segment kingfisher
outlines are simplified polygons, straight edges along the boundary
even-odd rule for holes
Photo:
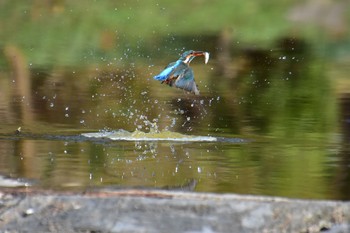
[[[194,77],[193,69],[189,67],[190,62],[197,56],[204,56],[205,60],[205,65],[209,59],[209,52],[197,51],[190,50],[183,53],[178,60],[169,64],[164,69],[161,73],[153,77],[156,80],[158,80],[170,86],[174,86],[178,88],[196,94],[194,95],[199,95],[199,91],[195,82]]]

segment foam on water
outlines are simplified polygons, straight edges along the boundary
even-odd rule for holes
[[[126,130],[121,129],[116,131],[101,132],[89,133],[83,133],[82,136],[93,138],[107,138],[112,140],[137,141],[171,141],[194,142],[213,142],[217,141],[217,137],[206,136],[202,136],[186,135],[179,133],[166,130],[158,131],[151,131],[147,133],[142,131],[137,130],[133,132],[126,131]]]

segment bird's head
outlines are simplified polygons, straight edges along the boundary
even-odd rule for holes
[[[197,51],[190,50],[185,52],[181,55],[180,60],[182,60],[184,63],[189,64],[195,57],[200,56],[204,56],[205,58],[205,63],[207,63],[209,59],[209,54],[208,52],[198,51]]]

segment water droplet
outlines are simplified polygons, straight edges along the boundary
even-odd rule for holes
[[[281,60],[285,60],[286,58],[286,56],[283,56],[278,58]]]
[[[35,212],[33,208],[28,208],[30,209],[25,210],[24,215],[26,216],[34,214]]]

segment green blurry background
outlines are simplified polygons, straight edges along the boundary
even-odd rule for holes
[[[85,0],[67,1],[59,0],[43,1],[39,0],[27,1],[1,0],[0,5],[0,45],[3,49],[10,45],[15,46],[25,54],[29,63],[34,67],[59,66],[80,66],[96,62],[100,63],[113,61],[122,63],[140,58],[160,58],[162,54],[169,54],[171,49],[181,49],[200,44],[211,45],[211,50],[221,50],[220,37],[230,41],[229,48],[233,49],[241,47],[265,47],[281,37],[295,37],[309,40],[317,47],[325,46],[329,47],[327,56],[348,56],[349,48],[349,35],[350,9],[348,1],[311,1],[279,0],[261,1],[246,1],[224,0],[219,1],[203,0],[182,0],[174,1],[136,0],[130,1],[116,0]],[[5,62],[2,53],[1,58],[2,67]]]

